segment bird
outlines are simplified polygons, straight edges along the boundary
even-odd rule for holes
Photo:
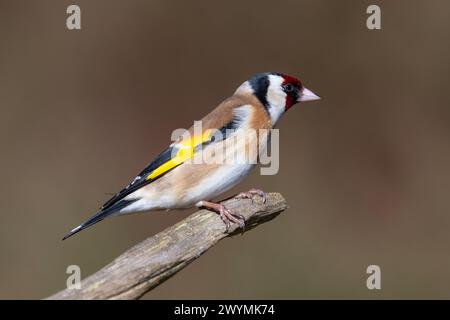
[[[217,107],[198,122],[200,126],[195,125],[181,135],[161,153],[128,184],[100,207],[97,213],[73,229],[62,238],[64,240],[108,217],[144,211],[180,209],[194,207],[201,207],[214,211],[220,215],[228,232],[231,223],[235,223],[244,229],[245,221],[242,216],[228,209],[222,204],[213,202],[214,199],[242,181],[256,165],[255,161],[227,161],[232,159],[248,159],[246,152],[254,146],[258,153],[266,148],[270,134],[261,135],[249,134],[258,130],[270,132],[284,113],[297,103],[317,100],[321,98],[305,87],[299,79],[282,73],[272,72],[257,73],[239,86],[233,95],[221,102]],[[261,190],[255,188],[239,193],[235,198],[252,198],[260,195],[265,202],[265,193]],[[208,154],[222,161],[192,161]],[[234,143],[238,136],[245,138],[242,143]]]

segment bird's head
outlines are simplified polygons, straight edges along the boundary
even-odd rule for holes
[[[242,92],[250,93],[256,96],[268,111],[271,116],[273,122],[275,122],[279,119],[281,115],[295,104],[301,102],[311,101],[320,99],[321,98],[308,89],[304,87],[300,80],[291,76],[279,73],[260,73],[255,75],[249,80],[245,82],[237,89],[237,93]]]

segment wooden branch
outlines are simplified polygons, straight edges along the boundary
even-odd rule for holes
[[[80,289],[66,289],[46,299],[138,299],[147,292],[168,279],[200,256],[220,240],[228,236],[243,233],[233,223],[227,235],[225,225],[217,213],[206,210],[199,210],[183,220],[152,237],[147,239],[128,250],[102,269],[82,281]],[[255,197],[254,202],[248,199],[230,199],[223,203],[230,209],[244,216],[246,221],[246,231],[272,219],[287,208],[286,200],[278,193],[268,193],[265,205],[260,197]]]

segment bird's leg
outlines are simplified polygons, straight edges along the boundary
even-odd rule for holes
[[[251,199],[253,203],[254,198],[256,195],[261,197],[263,199],[263,203],[267,202],[266,201],[266,193],[259,189],[253,188],[246,192],[242,192],[235,196],[234,198],[239,199]]]
[[[226,231],[228,232],[230,228],[230,222],[233,222],[239,225],[239,227],[243,229],[244,231],[245,225],[245,219],[242,215],[234,213],[223,205],[221,204],[208,201],[201,201],[197,203],[197,207],[202,207],[213,210],[220,214],[221,219],[222,219],[226,226]]]

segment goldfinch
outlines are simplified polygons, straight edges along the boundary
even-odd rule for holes
[[[240,85],[233,95],[225,100],[201,120],[201,130],[196,129],[194,125],[160,154],[124,188],[107,201],[94,216],[70,231],[63,240],[91,226],[107,217],[143,211],[154,210],[187,208],[195,206],[214,210],[219,213],[228,230],[231,222],[244,227],[243,217],[229,210],[221,204],[212,202],[213,199],[236,185],[249,174],[250,170],[256,165],[255,161],[248,161],[248,150],[255,146],[258,151],[266,149],[268,135],[256,135],[251,132],[271,130],[283,114],[296,103],[320,99],[316,94],[304,87],[298,79],[284,74],[271,72],[256,74],[249,80]],[[246,192],[239,194],[237,198],[251,198],[257,195],[265,198],[265,193],[257,189],[252,189]],[[192,161],[199,157],[208,155],[216,161]],[[236,144],[238,133],[245,138]]]

